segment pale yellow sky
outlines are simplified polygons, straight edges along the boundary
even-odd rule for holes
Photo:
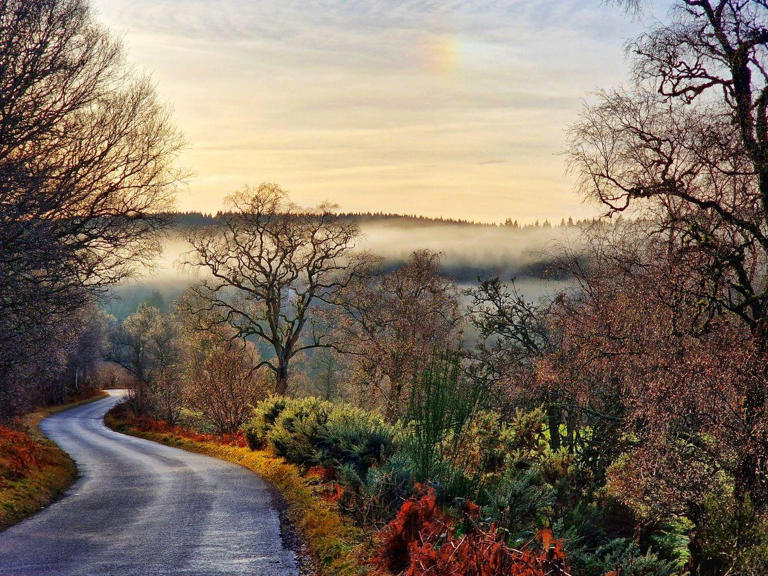
[[[169,104],[188,144],[179,163],[193,173],[178,202],[178,209],[216,211],[226,195],[248,183],[278,182],[302,205],[328,200],[349,211],[381,211],[499,221],[511,216],[522,221],[592,216],[597,209],[582,202],[565,173],[563,152],[566,127],[575,120],[582,101],[599,88],[614,87],[627,79],[624,44],[655,15],[664,15],[664,0],[638,22],[599,0],[259,0],[93,0],[96,15],[111,31],[124,39],[130,63],[153,78],[162,99]]]

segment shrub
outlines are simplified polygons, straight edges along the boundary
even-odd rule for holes
[[[23,477],[33,468],[39,468],[42,464],[40,447],[31,436],[21,431],[11,429],[0,425],[0,488],[2,488],[4,479],[12,481]]]
[[[382,545],[374,557],[374,564],[381,570],[413,576],[439,575],[444,576],[555,576],[567,574],[562,543],[554,539],[550,531],[542,530],[536,538],[515,549],[507,546],[494,527],[482,527],[477,518],[477,507],[470,504],[464,505],[466,520],[461,526],[461,533],[456,529],[456,524],[439,509],[435,492],[431,490],[420,497],[406,501],[395,518],[380,535]]]
[[[500,415],[492,411],[485,410],[477,413],[471,424],[460,442],[461,448],[456,454],[455,465],[470,476],[476,477],[482,482],[498,480],[504,469],[508,455],[512,447],[513,435],[512,430],[500,421]],[[452,433],[446,440],[453,444]]]
[[[381,416],[344,404],[334,405],[328,417],[325,434],[317,441],[321,454],[322,464],[337,466],[343,465],[353,467],[358,475],[365,476],[371,466],[379,465],[392,455],[394,449],[393,430]]]
[[[321,463],[321,455],[317,445],[321,443],[321,438],[327,434],[327,422],[333,407],[332,403],[313,398],[290,400],[286,406],[276,418],[274,424],[266,435],[267,443],[274,451],[276,455],[284,457],[290,462],[303,466],[307,468]]]
[[[75,466],[71,459],[51,441],[45,439],[36,431],[19,431],[0,426],[0,532],[6,528],[41,510],[62,494],[75,481],[77,474]]]
[[[651,550],[642,553],[637,544],[630,539],[616,539],[597,549],[589,562],[593,566],[586,569],[584,573],[597,575],[606,573],[606,569],[610,570],[609,574],[614,574],[624,576],[672,576],[679,573],[671,561],[660,559],[656,553]]]
[[[517,409],[514,416],[510,427],[513,432],[511,439],[511,449],[522,452],[527,458],[533,459],[545,451],[549,446],[546,429],[546,415],[543,409],[541,407],[528,411]]]
[[[703,563],[713,573],[726,573],[747,576],[762,576],[768,573],[768,523],[755,509],[751,499],[747,497],[743,502],[739,502],[732,493],[725,493],[707,496],[704,501],[702,514],[697,527],[697,544],[701,552]]]
[[[252,449],[268,446],[277,454],[296,464],[308,467],[319,465],[332,468],[347,466],[352,467],[357,475],[364,477],[370,467],[384,462],[394,451],[393,429],[378,415],[344,404],[335,404],[315,398],[291,399],[283,397],[273,397],[258,404],[254,415],[244,428],[246,437]]]
[[[411,562],[411,548],[413,544],[418,542],[426,528],[431,527],[437,522],[442,522],[445,518],[439,509],[434,491],[431,491],[419,498],[411,498],[403,504],[396,517],[381,534],[381,545],[373,561],[380,567],[392,573],[399,573],[408,568]]]
[[[685,568],[689,565],[692,559],[692,554],[690,548],[691,539],[690,536],[691,531],[695,528],[695,524],[688,519],[683,517],[674,519],[654,533],[650,535],[651,548],[658,552],[660,557],[670,560],[671,565],[674,569],[676,574],[685,572]]]
[[[431,482],[438,491],[438,495],[442,502],[451,504],[455,501],[461,502],[468,499],[475,500],[478,492],[479,484],[477,478],[466,474],[462,469],[455,466],[451,462],[444,461],[436,468],[434,480]]]
[[[274,395],[258,403],[255,408],[252,418],[241,427],[246,437],[249,446],[253,451],[262,448],[266,445],[266,436],[268,432],[274,425],[275,421],[291,400],[287,397]]]
[[[483,396],[483,390],[462,376],[459,357],[450,354],[445,356],[436,356],[428,368],[424,370],[418,383],[413,386],[408,411],[407,424],[403,438],[403,448],[412,461],[416,479],[422,482],[434,478],[437,469],[443,466],[445,461],[452,462],[462,447],[465,434],[478,410]]]
[[[339,500],[340,508],[362,525],[380,525],[389,521],[394,517],[402,504],[413,492],[413,483],[410,462],[400,454],[396,453],[379,466],[370,468],[362,478],[352,466],[342,466],[338,468],[337,480],[344,490]]]
[[[683,536],[684,525],[677,530],[669,530],[665,533],[655,532],[650,539],[653,546],[643,551],[637,543],[643,537],[638,537],[636,523],[629,509],[613,498],[604,493],[599,501],[581,501],[557,524],[568,526],[566,530],[557,530],[565,540],[569,560],[576,574],[586,576],[623,575],[634,576],[666,576],[687,574],[685,569],[690,557],[687,547],[688,539]]]
[[[501,529],[508,534],[511,541],[525,540],[531,537],[545,524],[552,513],[552,509],[555,503],[555,493],[551,486],[544,482],[539,472],[534,469],[524,469],[520,470],[510,469],[497,485],[485,488],[487,504],[484,508],[484,514],[488,517]]]
[[[266,388],[263,382],[254,376],[254,368],[258,363],[257,354],[250,343],[243,341],[234,341],[216,333],[197,334],[189,347],[187,363],[188,380],[186,390],[186,398],[188,407],[203,413],[221,435],[236,433],[251,414],[253,404],[266,397]]]

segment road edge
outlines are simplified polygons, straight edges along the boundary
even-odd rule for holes
[[[369,556],[366,550],[368,545],[362,532],[348,519],[344,518],[336,508],[315,492],[311,479],[302,476],[296,467],[265,451],[253,451],[246,447],[230,445],[207,438],[203,440],[189,438],[166,431],[160,432],[140,429],[115,415],[114,408],[106,414],[104,419],[106,426],[114,431],[227,461],[244,467],[257,475],[270,485],[284,503],[282,509],[278,507],[281,517],[281,523],[286,522],[292,527],[285,532],[290,544],[291,530],[298,537],[295,548],[301,575],[317,574],[323,576],[361,576],[371,572],[363,559]]]
[[[40,427],[40,423],[49,416],[61,412],[108,397],[107,392],[102,391],[93,397],[56,406],[38,408],[22,416],[22,432],[32,442],[39,456],[38,465],[28,469],[28,474],[16,480],[6,481],[5,486],[0,481],[0,533],[43,510],[63,497],[79,476],[77,466],[70,456],[53,441],[45,436]]]

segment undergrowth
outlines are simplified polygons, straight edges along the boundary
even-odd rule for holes
[[[104,397],[105,393],[98,391],[88,396],[74,399],[69,403],[53,407],[40,408],[28,414],[11,426],[0,426],[0,530],[3,530],[33,514],[50,504],[63,494],[77,478],[76,466],[69,456],[54,443],[43,435],[39,428],[40,421],[51,414]]]

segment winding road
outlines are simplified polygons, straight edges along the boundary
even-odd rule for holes
[[[0,576],[23,575],[87,576],[244,575],[284,576],[298,574],[295,553],[283,546],[279,514],[270,487],[256,475],[239,466],[111,431],[103,423],[103,415],[122,398],[122,391],[113,391],[110,397],[51,416],[41,423],[43,432],[71,455],[77,464],[80,477],[63,498],[38,514],[0,534]]]

